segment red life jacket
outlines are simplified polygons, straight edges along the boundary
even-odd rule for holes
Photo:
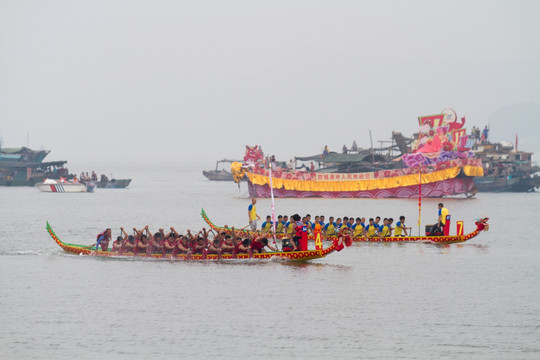
[[[301,237],[302,236],[303,228],[304,225],[303,224],[301,225],[295,225],[295,234],[297,237]]]

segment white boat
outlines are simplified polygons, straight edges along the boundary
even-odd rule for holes
[[[35,184],[38,189],[43,192],[70,192],[68,193],[77,192],[87,192],[87,186],[83,183],[79,183],[61,182],[56,180],[50,179],[46,179],[44,182]]]

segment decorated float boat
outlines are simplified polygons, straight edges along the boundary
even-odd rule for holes
[[[464,225],[463,221],[456,222],[456,235],[450,235],[450,215],[448,215],[446,224],[443,229],[443,235],[439,236],[431,236],[430,234],[431,226],[426,226],[426,236],[395,236],[379,238],[379,237],[370,238],[360,237],[353,237],[351,241],[360,242],[424,242],[440,244],[444,244],[461,243],[469,240],[477,236],[483,231],[489,230],[488,218],[483,218],[475,221],[476,229],[468,234],[464,234]],[[214,231],[219,232],[230,230],[230,228],[216,225],[211,221],[203,209],[201,212],[201,216]],[[326,238],[321,234],[322,240],[336,241],[337,237],[332,237]],[[245,230],[252,236],[260,234],[260,230],[255,232]],[[313,235],[309,235],[308,240],[315,240]],[[284,238],[286,235],[278,235],[278,237]]]
[[[49,234],[56,243],[66,252],[79,255],[87,255],[103,257],[132,257],[171,260],[215,260],[248,259],[281,259],[293,261],[307,261],[322,258],[335,251],[340,251],[345,247],[336,240],[328,247],[318,250],[295,251],[283,252],[272,252],[252,254],[223,254],[219,255],[213,254],[178,254],[174,255],[170,254],[156,253],[147,254],[145,253],[134,254],[133,252],[125,252],[121,253],[108,251],[96,250],[94,246],[89,246],[65,243],[59,239],[48,222],[46,228]]]
[[[89,185],[87,189],[87,184],[83,183],[78,183],[62,182],[51,179],[47,179],[43,182],[34,185],[42,192],[65,193],[72,193],[89,192],[93,192],[95,187],[95,183]]]
[[[343,198],[413,198],[420,194],[424,197],[441,197],[464,194],[472,197],[476,192],[474,177],[483,176],[482,162],[470,150],[472,143],[466,134],[464,117],[458,122],[454,111],[446,108],[441,114],[419,117],[420,131],[418,137],[408,147],[402,148],[403,153],[396,157],[377,153],[372,149],[358,151],[354,154],[340,154],[328,152],[312,157],[319,165],[318,170],[295,170],[277,167],[270,169],[269,162],[264,160],[264,155],[258,146],[247,148],[243,164],[234,163],[230,166],[235,180],[247,175],[249,195],[253,197],[270,197],[272,185],[274,196],[299,198],[310,197]]]

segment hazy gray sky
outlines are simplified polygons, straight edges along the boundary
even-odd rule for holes
[[[409,134],[417,130],[417,116],[437,113],[449,106],[472,125],[486,125],[501,108],[523,104],[537,108],[540,101],[540,1],[292,1],[132,1],[53,1],[0,1],[0,133],[4,146],[25,146],[29,132],[30,147],[52,149],[48,160],[90,161],[146,161],[154,159],[179,162],[192,158],[213,167],[215,159],[243,156],[245,144],[258,144],[279,159],[316,153],[326,144],[336,151],[356,140],[360,146],[369,146],[369,128],[375,140],[388,139],[393,129]],[[531,120],[519,124],[526,133]]]

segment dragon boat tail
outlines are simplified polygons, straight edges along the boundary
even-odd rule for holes
[[[456,222],[457,231],[455,235],[431,236],[393,236],[380,238],[378,237],[368,238],[362,237],[354,237],[352,240],[356,242],[427,242],[441,244],[463,243],[479,235],[483,231],[489,231],[488,217],[475,221],[476,229],[468,234],[463,233],[464,225],[462,221]],[[225,226],[217,226],[211,221],[204,210],[203,208],[201,211],[201,216],[214,231],[228,231],[232,229]],[[336,241],[338,237],[336,236],[332,236],[325,238],[323,235],[323,240]],[[243,230],[248,232],[251,235],[255,235],[260,234],[260,230],[255,232],[251,231]],[[308,240],[314,240],[313,235],[309,235]],[[286,235],[280,234],[276,237],[283,238]]]
[[[79,255],[84,255],[106,257],[135,257],[170,260],[217,260],[240,259],[281,259],[291,261],[307,261],[322,258],[330,254],[335,251],[340,251],[345,247],[336,240],[329,246],[320,250],[295,251],[283,252],[274,252],[251,254],[194,254],[171,254],[153,253],[149,254],[143,253],[135,254],[132,252],[125,252],[121,254],[117,252],[97,250],[94,245],[88,246],[76,244],[65,243],[57,236],[48,221],[46,227],[47,231],[53,240],[66,252]]]

